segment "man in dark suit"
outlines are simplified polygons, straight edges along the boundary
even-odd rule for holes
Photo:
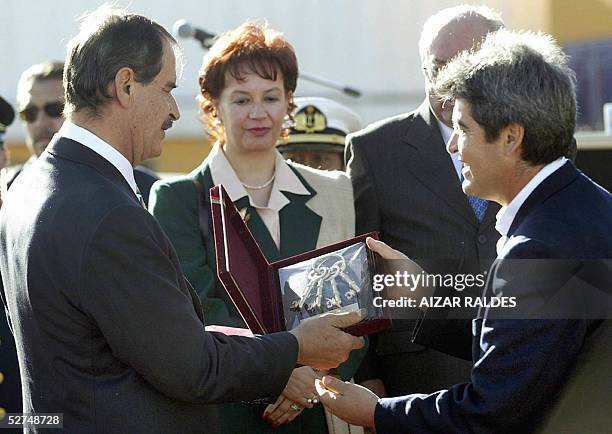
[[[448,150],[458,153],[464,165],[462,187],[466,193],[496,201],[503,206],[497,216],[496,228],[502,234],[497,246],[498,257],[490,270],[485,297],[515,297],[518,308],[514,310],[484,308],[473,322],[473,364],[470,381],[429,395],[413,394],[397,398],[379,399],[364,387],[346,385],[327,378],[318,387],[324,403],[339,416],[354,423],[376,427],[377,433],[501,433],[530,432],[537,429],[556,402],[572,375],[583,350],[604,324],[599,318],[610,318],[612,314],[610,290],[612,247],[612,195],[578,171],[566,157],[575,125],[576,108],[574,75],[567,65],[563,52],[548,35],[500,31],[489,35],[476,55],[465,53],[448,65],[437,83],[437,93],[455,101],[453,115],[454,132]],[[380,243],[375,249],[387,257],[399,257],[399,253]],[[610,376],[601,372],[601,381],[610,386]],[[600,416],[612,424],[609,412]],[[591,296],[597,297],[596,303],[589,302]]]
[[[348,172],[354,187],[357,234],[378,230],[382,240],[422,264],[437,267],[442,264],[432,264],[432,260],[448,260],[443,271],[454,273],[477,273],[487,269],[495,257],[495,244],[499,236],[494,227],[494,216],[499,209],[498,205],[467,196],[461,190],[461,163],[446,151],[445,144],[451,135],[450,118],[453,104],[443,104],[431,89],[441,67],[459,52],[476,46],[487,33],[504,26],[499,16],[488,8],[465,5],[442,10],[428,19],[423,28],[419,47],[425,79],[426,100],[415,111],[378,122],[349,137],[347,150]],[[436,351],[430,347],[441,348],[446,352],[470,352],[470,321],[451,322],[449,327],[439,324],[440,336],[453,334],[465,328],[464,339],[445,338],[435,342],[427,342],[428,348],[412,342],[414,320],[395,320],[393,328],[374,337],[357,379],[380,394],[394,396],[418,391],[432,392],[454,382],[467,381],[471,362]],[[457,351],[446,349],[450,342],[457,347]],[[408,366],[412,375],[405,373]]]
[[[338,329],[356,321],[359,314],[333,315],[306,321],[294,331],[249,338],[205,332],[199,299],[182,274],[175,251],[154,218],[145,209],[131,169],[147,158],[160,155],[165,132],[180,115],[171,91],[176,85],[176,42],[164,28],[146,17],[103,8],[86,18],[79,33],[69,44],[65,70],[67,120],[44,153],[15,181],[0,212],[0,251],[1,291],[15,337],[22,375],[25,413],[62,413],[65,432],[188,433],[216,430],[214,410],[203,404],[277,397],[297,362],[325,369],[344,361],[352,349],[362,346],[364,341]],[[38,428],[30,424],[26,430],[33,433]]]

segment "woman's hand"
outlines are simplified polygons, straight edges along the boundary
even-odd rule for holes
[[[276,427],[292,421],[306,408],[311,408],[318,403],[318,396],[315,390],[315,380],[321,378],[325,373],[321,371],[316,372],[310,367],[307,366],[294,369],[285,388],[282,393],[274,404],[268,406],[261,417],[274,427]]]

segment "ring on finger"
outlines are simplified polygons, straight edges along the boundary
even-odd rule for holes
[[[291,403],[290,409],[294,411],[295,412],[300,412],[304,409],[302,407],[295,403],[293,403],[292,405]]]

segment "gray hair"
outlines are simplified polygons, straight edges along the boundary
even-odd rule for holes
[[[574,72],[568,67],[566,56],[551,36],[541,33],[508,31],[503,29],[488,35],[478,52],[462,53],[442,70],[434,89],[437,95],[446,100],[461,99],[470,103],[472,117],[484,130],[488,143],[496,140],[503,128],[512,123],[522,124],[524,131],[521,159],[533,165],[546,164],[568,154],[576,122],[576,81]]]
[[[27,95],[33,82],[45,80],[62,80],[64,65],[62,62],[56,61],[48,61],[29,66],[21,75],[17,87],[17,104],[18,110],[23,109],[23,102],[28,99]]]
[[[421,62],[424,64],[428,54],[429,48],[441,29],[442,29],[452,22],[472,17],[477,17],[482,19],[484,25],[491,33],[505,26],[500,14],[485,6],[479,6],[464,4],[441,10],[428,18],[423,27],[418,45]]]
[[[162,68],[164,42],[168,42],[177,53],[178,45],[176,41],[164,27],[146,17],[104,5],[83,17],[79,34],[69,42],[63,79],[64,83],[67,114],[87,108],[93,116],[98,115],[98,109],[113,98],[107,87],[115,78],[117,72],[125,66],[134,70],[136,81],[147,85],[158,75]]]

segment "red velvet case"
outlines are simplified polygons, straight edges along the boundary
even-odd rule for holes
[[[265,334],[285,330],[280,285],[278,274],[280,268],[324,255],[360,242],[364,242],[367,236],[378,239],[378,234],[374,232],[363,235],[275,262],[268,263],[262,251],[225,190],[221,185],[210,188],[213,229],[215,244],[217,272],[219,279],[248,326],[256,334]],[[359,336],[376,332],[390,327],[391,321],[386,311],[383,317],[369,318],[345,329],[348,333]],[[373,262],[375,271],[380,261],[368,248],[368,261]]]

